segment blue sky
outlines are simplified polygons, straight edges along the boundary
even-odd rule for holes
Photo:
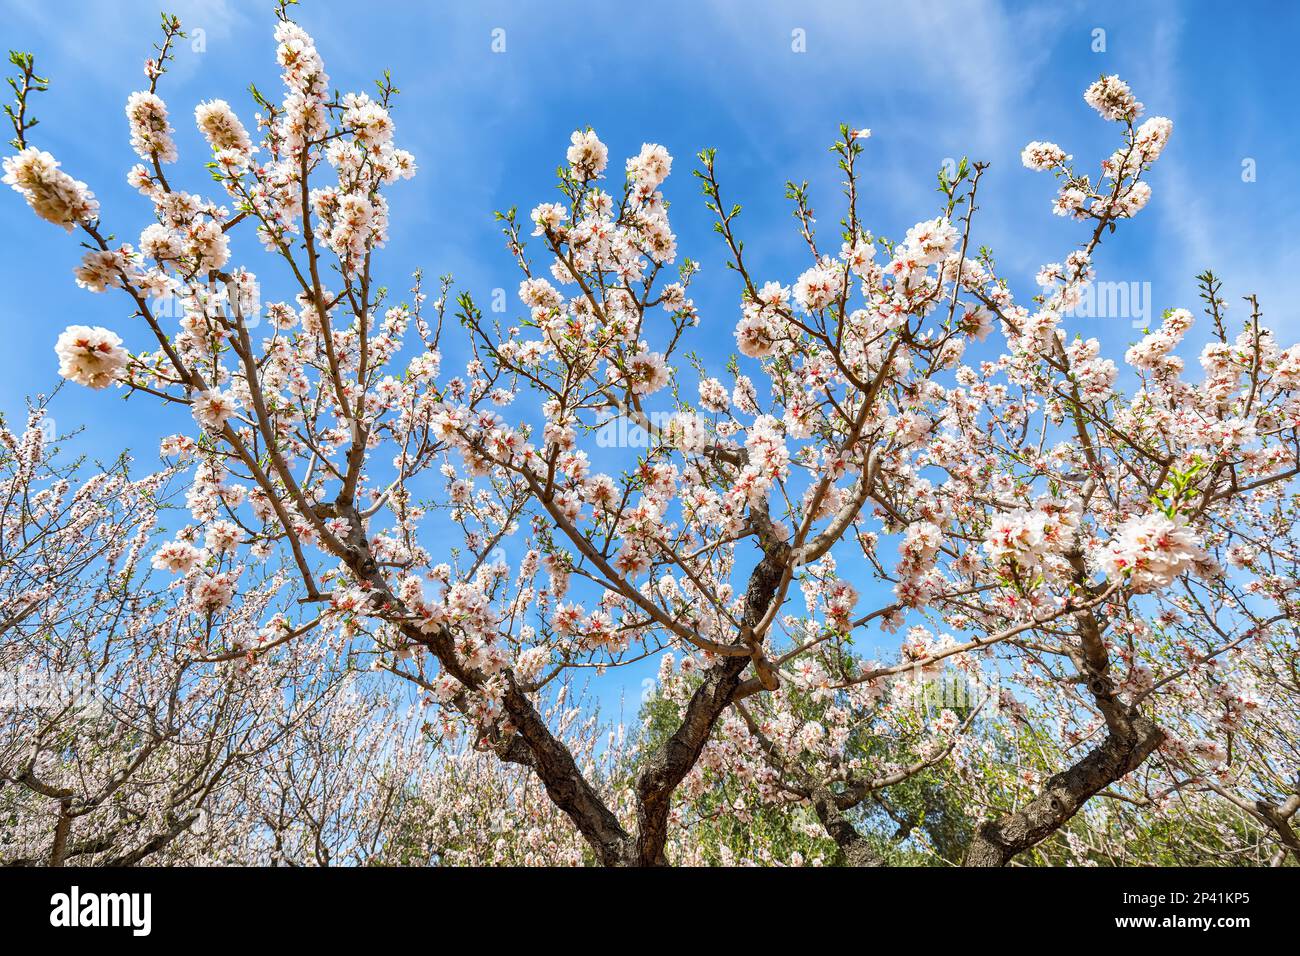
[[[1267,3],[901,3],[659,2],[652,4],[525,2],[363,4],[307,0],[296,17],[315,36],[336,88],[364,90],[387,67],[402,91],[395,114],[399,144],[415,152],[421,174],[392,189],[391,239],[383,260],[388,284],[401,291],[417,265],[432,277],[449,271],[485,305],[496,287],[508,290],[513,315],[518,278],[492,219],[492,210],[549,200],[570,131],[591,124],[610,148],[613,169],[645,141],[665,143],[677,161],[665,189],[682,253],[705,264],[692,293],[704,316],[694,348],[719,373],[732,349],[739,290],[690,174],[699,148],[717,147],[725,198],[745,205],[740,227],[756,275],[791,282],[807,265],[782,192],[785,179],[809,179],[824,231],[840,217],[837,171],[827,149],[841,121],[874,129],[864,160],[863,216],[874,232],[899,238],[910,224],[935,215],[934,173],[947,157],[989,160],[976,232],[1024,299],[1040,264],[1061,259],[1078,240],[1082,226],[1050,215],[1052,180],[1022,168],[1018,152],[1030,139],[1053,139],[1090,169],[1117,145],[1116,130],[1082,103],[1081,91],[1101,73],[1120,73],[1154,114],[1174,119],[1174,138],[1150,178],[1155,192],[1150,207],[1103,247],[1097,260],[1100,280],[1151,283],[1154,317],[1167,307],[1197,307],[1194,276],[1208,266],[1221,274],[1238,319],[1241,294],[1259,292],[1270,324],[1288,341],[1300,330],[1300,245],[1294,240],[1300,131],[1294,103],[1293,38],[1300,29],[1300,7]],[[144,86],[140,64],[157,36],[155,3],[0,0],[7,46],[32,51],[53,88],[35,102],[41,122],[32,139],[98,193],[107,228],[134,242],[148,210],[122,179],[133,162],[122,107],[129,93]],[[25,397],[55,384],[54,339],[68,323],[108,325],[134,346],[145,345],[122,300],[75,288],[76,240],[36,219],[8,189],[0,205],[0,316],[9,335],[0,356],[0,409],[17,415]],[[205,33],[205,52],[183,47],[161,88],[179,132],[181,185],[203,190],[205,153],[189,118],[198,100],[225,97],[248,121],[248,81],[278,99],[270,2],[185,0],[168,8]],[[129,444],[146,467],[153,464],[157,437],[187,425],[154,405],[67,388],[53,408],[60,431],[90,424],[82,448],[106,457]],[[1137,337],[1126,318],[1075,322],[1115,350]],[[491,51],[494,29],[504,30],[505,53]],[[1254,160],[1255,182],[1242,182],[1242,162]],[[794,30],[803,30],[806,53],[791,50]],[[1094,52],[1096,30],[1105,30],[1105,52]]]

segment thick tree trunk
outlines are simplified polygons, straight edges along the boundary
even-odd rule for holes
[[[1129,720],[1129,732],[1121,734],[1112,731],[1103,742],[1073,766],[1049,779],[1040,794],[1021,810],[982,824],[967,851],[965,866],[1005,866],[1019,853],[1032,847],[1056,831],[1076,813],[1088,799],[1141,765],[1164,739],[1164,733],[1147,718],[1137,714]]]
[[[525,695],[512,686],[506,697],[506,708],[529,752],[528,758],[520,761],[531,767],[542,782],[551,800],[570,818],[592,847],[602,865],[619,865],[625,863],[628,837],[614,813],[610,811],[578,767],[569,749],[550,732],[541,716]]]
[[[1018,854],[1046,839],[1077,813],[1087,800],[1140,766],[1163,741],[1166,734],[1149,719],[1133,710],[1118,697],[1110,674],[1109,653],[1104,636],[1108,620],[1091,607],[1074,612],[1078,642],[1072,653],[1106,726],[1107,735],[1103,742],[1066,770],[1051,777],[1035,798],[1020,810],[981,825],[966,853],[965,866],[1005,866]],[[1084,552],[1077,548],[1066,555],[1074,569],[1074,581],[1085,593],[1097,593],[1090,584]]]
[[[631,865],[656,866],[668,865],[664,852],[668,830],[668,820],[673,792],[697,761],[719,717],[729,704],[749,661],[748,657],[728,657],[711,669],[689,702],[681,725],[663,745],[649,757],[637,780],[636,788],[638,799],[638,832],[630,861]]]
[[[751,657],[726,657],[711,668],[688,704],[682,723],[666,742],[650,757],[637,779],[638,831],[629,862],[633,865],[652,866],[667,865],[664,853],[672,794],[697,761],[717,721],[732,701]],[[749,634],[765,616],[780,585],[789,553],[783,546],[770,549],[751,574],[746,591],[742,636]]]
[[[813,808],[827,833],[835,842],[838,848],[837,863],[852,867],[878,867],[884,865],[884,861],[870,844],[856,829],[840,809],[835,795],[827,789],[822,788],[815,791],[812,796]]]

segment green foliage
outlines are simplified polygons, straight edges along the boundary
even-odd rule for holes
[[[28,115],[28,98],[32,93],[48,91],[49,80],[35,73],[34,58],[32,53],[10,50],[8,56],[9,63],[18,68],[18,75],[5,78],[14,94],[14,103],[4,105],[4,113],[8,116],[16,134],[9,142],[16,150],[26,148],[26,132],[38,125],[39,121]]]
[[[1200,495],[1200,491],[1195,484],[1197,477],[1207,468],[1207,462],[1196,455],[1191,465],[1183,470],[1170,468],[1165,484],[1151,498],[1151,502],[1172,520],[1176,517],[1181,506],[1189,505],[1192,500]]]
[[[705,770],[705,785],[697,798],[677,805],[683,810],[682,839],[710,864],[724,864],[739,860],[786,863],[798,852],[805,862],[839,863],[838,850],[810,807],[794,798],[787,804],[759,801],[753,787],[729,773]],[[858,830],[889,865],[911,866],[960,863],[975,829],[968,812],[969,796],[945,761],[867,799],[848,815]],[[662,744],[680,723],[678,704],[656,693],[641,706],[638,744],[624,772],[626,784],[632,781],[646,755]],[[851,757],[884,757],[891,755],[891,743],[863,730],[852,733],[845,749]],[[787,690],[793,714],[803,720],[820,720],[823,708],[807,695]],[[949,699],[941,686],[926,687],[936,706]],[[946,705],[964,719],[971,708]]]
[[[700,797],[690,803],[682,825],[686,841],[696,847],[703,861],[716,865],[743,859],[785,863],[797,852],[808,862],[820,857],[829,864],[834,858],[835,846],[825,835],[810,809],[805,807],[790,808],[764,804],[741,798],[747,788],[729,775],[705,771],[708,784]],[[641,709],[637,755],[626,768],[626,780],[633,780],[642,760],[664,742],[680,722],[677,705],[657,693],[648,699]]]

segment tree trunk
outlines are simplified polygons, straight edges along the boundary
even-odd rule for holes
[[[885,862],[866,839],[856,829],[840,809],[834,794],[826,788],[820,788],[812,793],[812,805],[825,830],[837,845],[837,863],[852,867],[882,867]]]
[[[1130,731],[1126,734],[1111,732],[1103,742],[1073,766],[1049,779],[1040,794],[1022,809],[981,825],[972,841],[965,859],[965,866],[1005,866],[1019,853],[1034,846],[1055,832],[1077,812],[1088,799],[1141,765],[1164,739],[1164,732],[1147,718],[1137,714],[1129,720]]]
[[[746,655],[725,658],[711,668],[688,704],[681,725],[649,759],[637,779],[638,831],[629,862],[633,865],[660,866],[668,863],[664,854],[672,794],[697,761],[718,719],[731,703],[751,658]],[[765,616],[779,587],[789,554],[784,545],[770,548],[751,574],[746,591],[742,636],[749,634]]]

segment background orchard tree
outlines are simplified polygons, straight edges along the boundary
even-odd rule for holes
[[[246,774],[224,796],[230,811],[215,818],[184,847],[188,860],[225,865],[313,866],[444,865],[574,866],[590,862],[589,848],[527,770],[510,766],[412,718],[400,699],[360,680],[348,693],[337,693],[265,756],[255,773]],[[618,748],[594,752],[602,741],[595,721],[578,706],[561,701],[552,715],[566,742],[593,780],[601,781]]]
[[[182,26],[173,17],[126,110],[138,164],[128,176],[154,213],[133,244],[112,237],[90,190],[29,141],[30,100],[43,84],[22,56],[6,179],[42,218],[85,237],[78,284],[127,296],[130,322],[68,328],[55,343],[62,376],[82,386],[156,397],[190,427],[162,443],[169,467],[186,476],[190,525],[149,557],[208,619],[207,652],[256,664],[350,653],[411,686],[486,753],[530,771],[603,865],[644,865],[704,859],[678,824],[700,819],[708,775],[725,775],[807,842],[755,860],[877,862],[887,857],[857,826],[904,795],[950,812],[960,787],[984,796],[964,862],[1002,866],[1056,833],[1092,801],[1113,791],[1157,809],[1183,790],[1215,795],[1292,850],[1297,783],[1275,764],[1294,751],[1293,721],[1258,717],[1294,689],[1295,615],[1291,543],[1300,350],[1277,345],[1253,302],[1241,332],[1232,332],[1212,275],[1203,278],[1214,337],[1194,382],[1177,350],[1195,317],[1177,307],[1123,357],[1140,385],[1131,396],[1116,391],[1120,370],[1093,339],[1070,334],[1065,313],[1081,299],[1099,243],[1150,201],[1145,175],[1172,135],[1114,75],[1091,84],[1084,98],[1116,130],[1117,150],[1088,175],[1055,143],[1029,143],[1023,164],[1059,180],[1052,212],[1080,221],[1081,243],[1036,276],[1042,293],[1019,303],[975,235],[981,163],[940,175],[940,205],[896,242],[873,236],[858,216],[858,161],[869,133],[844,128],[834,149],[844,180],[844,213],[834,237],[819,236],[806,186],[788,188],[810,263],[801,276],[772,280],[753,275],[711,150],[696,171],[740,286],[737,350],[725,382],[685,355],[702,317],[689,296],[698,266],[678,253],[663,190],[674,160],[661,145],[643,144],[619,181],[594,130],[574,131],[559,181],[563,201],[500,214],[527,315],[513,326],[491,322],[445,279],[430,299],[418,274],[406,302],[395,301],[377,268],[389,221],[388,188],[415,173],[415,158],[394,144],[394,85],[386,75],[374,95],[334,93],[316,45],[280,4],[275,36],[285,92],[277,102],[254,90],[257,140],[224,100],[199,103],[193,118],[209,144],[215,199],[173,183],[172,119],[158,89]],[[600,675],[663,654],[665,703],[619,787],[567,736],[557,695],[574,678]],[[319,754],[314,793],[281,792],[297,857],[338,853],[342,800],[370,801],[368,789],[339,794],[328,780],[358,781],[345,748]],[[914,704],[942,671],[989,692],[923,717]],[[448,316],[460,320],[472,358],[458,375],[441,370]],[[864,661],[856,640],[870,632],[900,633],[896,661]],[[251,231],[267,253],[259,275],[233,260],[231,236]],[[645,433],[644,447],[602,448],[601,429],[622,418]],[[1028,731],[1040,750],[1011,776],[1002,764]],[[295,601],[265,622],[281,575],[294,577]],[[179,324],[158,311],[159,300],[183,303]],[[1225,776],[1218,770],[1233,759],[1263,761]]]
[[[60,441],[48,440],[42,425],[45,407],[35,406],[24,431],[15,433],[0,421],[0,653],[4,677],[0,710],[0,863],[130,865],[177,858],[175,842],[229,809],[225,798],[242,778],[257,773],[268,753],[294,732],[333,691],[335,657],[303,644],[277,653],[274,668],[250,667],[241,652],[225,649],[258,632],[274,634],[275,610],[287,595],[282,576],[248,572],[239,604],[219,615],[201,581],[161,583],[150,567],[161,505],[173,496],[174,471],[131,480],[123,461],[83,478],[84,462],[62,463]],[[217,574],[228,560],[214,553]]]

